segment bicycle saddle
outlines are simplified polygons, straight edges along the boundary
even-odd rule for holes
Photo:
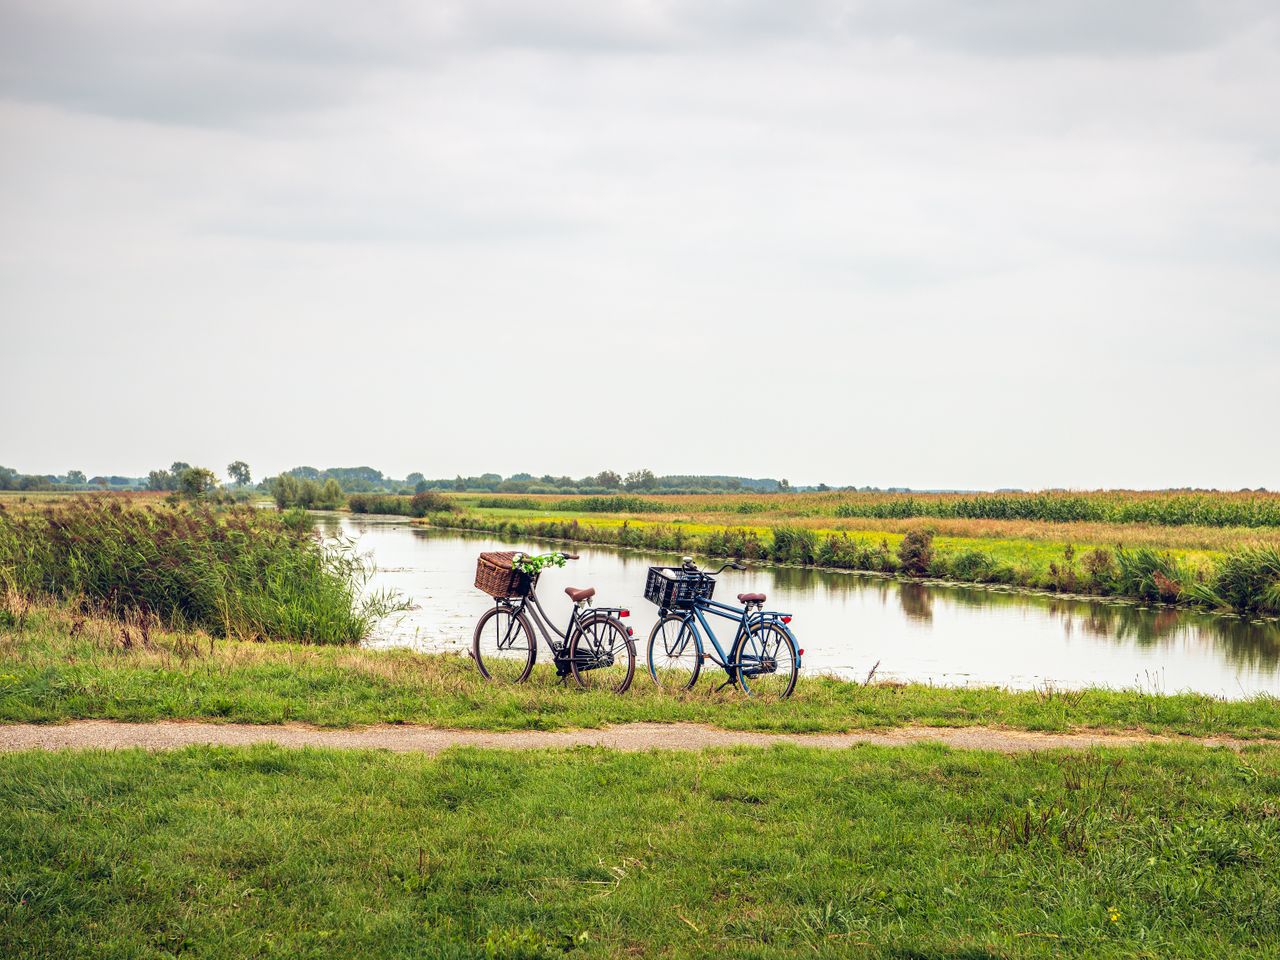
[[[766,599],[766,595],[762,593],[739,593],[736,598],[743,603],[763,603]]]
[[[575,603],[584,601],[593,597],[596,592],[594,588],[582,588],[566,587],[565,592]]]

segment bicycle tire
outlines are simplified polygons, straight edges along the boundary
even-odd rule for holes
[[[647,641],[646,661],[650,675],[656,685],[667,690],[690,690],[696,683],[700,674],[703,658],[700,637],[687,616],[679,613],[668,613],[656,622]]]
[[[478,621],[473,635],[472,656],[482,675],[492,683],[524,683],[532,672],[536,659],[536,639],[526,615],[509,607],[498,606],[486,612]],[[489,631],[488,624],[496,618],[506,618],[505,625],[501,619]],[[510,635],[513,628],[516,632],[515,636]]]

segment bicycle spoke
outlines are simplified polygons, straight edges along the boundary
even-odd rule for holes
[[[533,635],[523,619],[507,608],[497,608],[486,615],[478,627],[473,642],[473,655],[482,673],[492,681],[503,683],[518,683],[526,678],[532,666],[535,655]]]
[[[739,685],[751,696],[767,699],[780,699],[789,696],[794,688],[797,666],[794,646],[787,635],[776,624],[755,624],[739,642],[735,658]]]
[[[581,687],[622,692],[629,687],[634,671],[634,647],[625,629],[618,621],[605,617],[597,617],[584,622],[577,631],[570,656],[573,674]]]
[[[692,625],[682,617],[676,615],[663,618],[655,626],[650,636],[647,653],[649,670],[654,681],[662,688],[676,690],[689,688],[695,683],[701,666],[699,645]]]

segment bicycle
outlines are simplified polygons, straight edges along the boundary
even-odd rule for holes
[[[712,574],[698,569],[691,558],[685,557],[680,567],[650,567],[644,596],[660,607],[660,617],[648,637],[647,664],[651,677],[659,687],[667,689],[691,689],[697,681],[705,660],[712,660],[726,672],[728,678],[717,690],[734,683],[749,696],[784,699],[794,692],[803,653],[789,627],[793,615],[764,609],[765,593],[738,593],[739,607],[711,600],[716,576],[728,568],[746,569],[744,564],[729,561]],[[737,622],[731,653],[727,657],[707,618],[708,614]],[[705,653],[699,626],[709,639],[716,653]]]
[[[477,566],[476,586],[494,597],[495,607],[481,616],[474,631],[471,655],[484,678],[492,682],[523,683],[532,674],[538,650],[532,625],[536,625],[552,654],[558,676],[564,681],[570,674],[583,689],[609,689],[621,694],[628,689],[634,676],[635,653],[632,629],[620,622],[631,614],[625,607],[590,607],[595,588],[564,588],[574,605],[564,632],[557,630],[538,599],[536,588],[542,565],[560,565],[579,556],[560,552],[531,556],[517,552],[481,553]]]

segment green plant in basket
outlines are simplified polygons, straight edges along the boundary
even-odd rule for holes
[[[565,567],[566,559],[562,553],[555,553],[535,556],[522,553],[517,553],[512,561],[512,568],[534,578],[546,567]]]

